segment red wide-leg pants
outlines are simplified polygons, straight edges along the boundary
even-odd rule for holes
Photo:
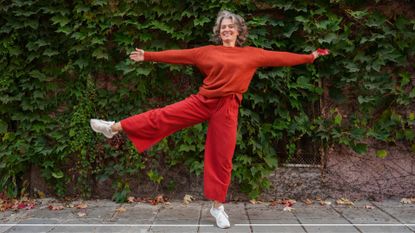
[[[232,164],[232,159],[235,148],[238,116],[238,111],[241,100],[241,96],[236,94],[217,98],[208,98],[197,93],[179,102],[169,105],[165,107],[152,110],[127,118],[121,121],[121,125],[125,133],[135,146],[139,152],[142,152],[169,135],[181,129],[206,121],[208,121],[208,129],[205,147],[204,168],[204,193],[206,198],[224,203],[231,178]]]

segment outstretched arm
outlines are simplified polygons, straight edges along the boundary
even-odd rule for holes
[[[292,66],[309,63],[313,63],[314,60],[320,56],[328,55],[328,50],[325,50],[319,49],[309,54],[301,54],[286,52],[279,52],[275,51],[261,50],[258,62],[259,62],[259,66]]]
[[[136,48],[130,55],[130,59],[137,62],[146,61],[151,61],[168,63],[173,64],[188,64],[192,65],[196,64],[197,58],[200,57],[199,50],[198,48],[191,49],[173,50],[168,50],[157,52],[144,52],[144,50]]]

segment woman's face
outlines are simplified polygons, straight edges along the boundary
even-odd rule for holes
[[[236,24],[234,24],[233,20],[228,18],[226,18],[222,20],[220,28],[220,36],[222,40],[224,46],[235,46],[236,41],[238,34],[239,36],[238,30]]]

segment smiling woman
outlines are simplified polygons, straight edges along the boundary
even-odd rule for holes
[[[236,144],[238,117],[238,111],[242,100],[242,96],[247,90],[257,68],[274,66],[293,66],[313,62],[320,54],[315,50],[312,54],[298,54],[286,52],[269,51],[259,48],[247,46],[242,46],[246,39],[248,30],[242,17],[227,11],[220,11],[213,30],[215,42],[222,44],[218,46],[210,45],[189,49],[148,52],[138,48],[130,54],[130,59],[137,62],[146,61],[193,65],[199,68],[205,75],[202,85],[199,89],[199,93],[191,96],[180,102],[132,116],[117,122],[92,119],[91,126],[93,130],[100,133],[109,138],[123,130],[139,152],[143,152],[162,139],[179,130],[206,121],[208,122],[208,129],[205,147],[204,168],[204,191],[205,197],[213,201],[210,213],[216,220],[217,227],[226,228],[230,227],[229,219],[222,204],[225,200],[231,178],[232,166],[232,159]]]
[[[246,39],[248,34],[248,30],[244,20],[241,16],[237,15],[225,10],[219,12],[215,25],[213,29],[213,41],[218,44],[222,43],[226,46],[242,46]]]

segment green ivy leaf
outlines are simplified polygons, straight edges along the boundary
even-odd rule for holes
[[[57,24],[59,24],[60,27],[64,27],[66,25],[70,22],[70,19],[64,16],[60,15],[56,15],[51,18],[51,19],[54,25]]]
[[[98,59],[103,59],[108,60],[109,58],[107,53],[101,48],[98,48],[94,50],[92,54],[92,57],[94,57]]]
[[[199,17],[195,19],[194,19],[193,23],[195,27],[198,26],[203,26],[205,24],[210,22],[211,20],[211,18],[210,17],[202,16],[203,17]]]
[[[383,159],[388,155],[388,151],[386,150],[377,150],[376,152],[376,156]]]
[[[59,54],[59,52],[51,49],[50,48],[46,49],[43,53],[43,55],[50,57],[54,56]]]
[[[318,38],[319,43],[323,44],[324,43],[331,44],[339,37],[334,33],[328,33],[328,34],[323,37],[325,38],[319,39]]]
[[[337,113],[335,117],[334,124],[335,122],[335,124],[340,126],[342,122],[342,115],[338,113]]]
[[[298,30],[298,25],[296,24],[289,26],[288,27],[284,33],[283,34],[284,36],[288,38],[291,37],[292,33]]]
[[[355,152],[359,154],[363,154],[367,152],[367,144],[359,143],[354,145],[353,144],[352,148]]]
[[[276,158],[271,156],[268,156],[263,158],[267,165],[271,168],[275,168],[277,164],[277,160]]]
[[[64,177],[64,173],[62,171],[58,171],[56,172],[52,172],[52,176],[57,179],[60,179]]]
[[[0,134],[5,134],[7,131],[8,126],[6,122],[0,119]]]

